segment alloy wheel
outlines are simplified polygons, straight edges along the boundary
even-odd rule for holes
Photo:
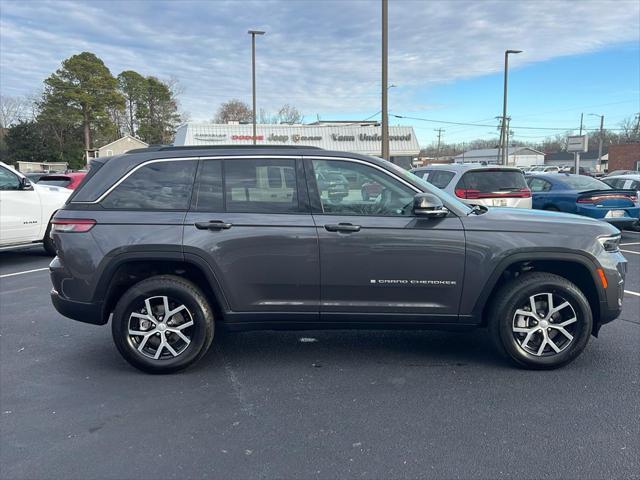
[[[512,328],[513,336],[520,348],[529,354],[541,357],[556,355],[567,349],[574,339],[578,325],[577,313],[571,303],[561,296],[554,293],[545,292],[531,295],[526,303],[516,310],[513,317]]]
[[[192,314],[184,304],[166,296],[155,296],[144,299],[144,307],[131,313],[128,322],[128,336],[130,344],[143,356],[156,360],[161,360],[175,358],[182,354],[191,343],[194,323]]]

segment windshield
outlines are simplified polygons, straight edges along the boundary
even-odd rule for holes
[[[37,183],[40,185],[45,185],[62,187],[66,187],[71,183],[71,179],[68,177],[42,177]]]
[[[389,168],[397,175],[410,182],[418,183],[425,192],[432,193],[440,198],[445,202],[454,205],[454,206],[467,214],[471,212],[471,208],[450,194],[443,190],[441,190],[430,184],[416,175],[388,161]]]
[[[601,181],[594,178],[582,175],[576,175],[572,176],[569,176],[563,179],[563,182],[567,184],[571,189],[580,191],[605,189],[611,189],[611,187],[605,183]]]

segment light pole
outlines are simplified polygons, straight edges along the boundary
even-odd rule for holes
[[[507,106],[508,80],[508,54],[518,54],[522,52],[521,50],[505,50],[504,73],[504,81],[503,104],[503,110],[501,127],[502,159],[501,164],[506,166],[508,157],[507,150],[508,146],[506,144],[506,128]]]
[[[388,44],[388,0],[382,0],[382,93],[382,103],[381,107],[382,121],[382,150],[381,154],[383,159],[389,160],[389,147],[388,102]]]
[[[600,117],[599,143],[598,152],[598,171],[600,171],[602,162],[603,137],[603,135],[604,115],[599,115],[591,113],[588,115],[593,116]]]
[[[256,35],[263,35],[266,33],[264,31],[252,30],[248,31],[252,38],[252,108],[252,115],[253,133],[252,137],[254,146],[256,143],[256,81],[255,58],[255,39]]]

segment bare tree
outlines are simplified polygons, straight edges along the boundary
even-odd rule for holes
[[[302,123],[304,117],[299,110],[295,107],[288,104],[284,104],[279,110],[277,115],[279,123],[290,124],[298,124]]]
[[[13,97],[2,95],[0,95],[0,128],[5,129],[25,119],[29,113],[28,111],[29,103],[27,99],[23,97]]]
[[[251,107],[245,103],[237,99],[232,99],[222,104],[221,104],[216,113],[214,120],[215,123],[228,123],[229,121],[246,122],[251,122],[253,118],[253,115]]]
[[[623,120],[620,124],[620,131],[619,140],[621,143],[632,142],[636,142],[640,141],[640,113],[634,117],[628,117]]]

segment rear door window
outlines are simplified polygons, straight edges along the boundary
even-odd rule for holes
[[[528,187],[522,172],[518,170],[487,169],[487,170],[470,171],[464,174],[458,184],[458,188],[463,188],[469,190],[474,190],[480,193],[507,192],[520,190]]]
[[[220,212],[224,211],[222,170],[222,160],[204,160],[200,162],[200,166],[198,171],[196,184],[194,188],[194,192],[192,210],[198,211],[215,212]]]
[[[300,211],[296,172],[296,161],[292,159],[235,159],[224,161],[224,186],[226,211],[231,212],[260,213],[292,213]]]
[[[551,190],[551,183],[543,179],[539,178],[530,178],[527,183],[532,192],[545,192]]]
[[[186,161],[162,161],[150,163],[139,168],[127,177],[111,191],[101,203],[104,208],[113,209],[142,210],[187,210],[190,201],[197,163],[196,159]]]

